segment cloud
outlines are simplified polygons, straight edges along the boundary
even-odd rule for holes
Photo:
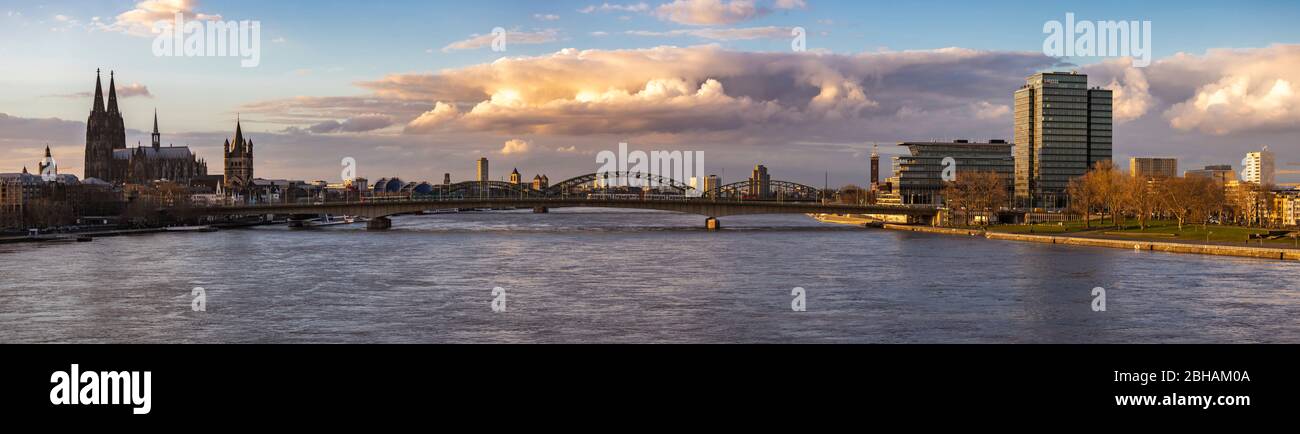
[[[499,152],[504,155],[520,154],[527,153],[531,150],[531,143],[525,140],[519,139],[512,139],[505,142],[503,147]]]
[[[572,145],[565,147],[560,147],[556,148],[556,152],[559,153],[577,153],[578,151],[576,146]]]
[[[350,133],[362,133],[382,129],[393,125],[394,121],[390,116],[381,114],[367,114],[346,119],[342,121],[328,120],[314,124],[306,128],[290,127],[285,129],[285,133],[298,134],[304,133],[317,134]]]
[[[1172,128],[1181,131],[1195,131],[1215,135],[1254,131],[1285,131],[1300,132],[1300,59],[1300,45],[1279,45],[1249,49],[1211,49],[1203,55],[1180,54],[1157,61],[1145,68],[1133,68],[1126,58],[1088,66],[1082,69],[1115,91],[1115,119],[1120,122],[1132,121],[1152,112],[1159,112]]]
[[[753,0],[675,0],[672,2],[661,5],[654,10],[654,14],[660,18],[680,24],[693,25],[727,25],[750,20],[769,13],[766,8],[758,7]]]
[[[186,20],[204,20],[217,21],[222,19],[221,15],[201,13],[197,11],[199,4],[198,0],[145,0],[137,3],[134,9],[122,13],[117,16],[114,23],[100,26],[102,30],[116,31],[138,36],[154,36],[153,27],[155,22],[161,21],[172,22],[175,18],[175,14],[181,13]]]
[[[780,9],[806,9],[807,5],[806,0],[777,0],[774,5],[775,8]]]
[[[405,131],[409,133],[428,133],[433,132],[443,125],[458,118],[460,114],[457,108],[450,104],[442,102],[437,102],[432,110],[423,113],[418,117],[407,124]]]
[[[634,13],[649,12],[650,6],[643,2],[631,4],[617,4],[603,3],[600,5],[591,5],[578,10],[579,13],[588,14],[596,12],[630,12]]]
[[[533,19],[540,21],[555,21],[560,19],[560,16],[555,14],[542,14],[538,13],[533,15]]]
[[[358,84],[373,93],[356,97],[305,97],[246,105],[244,112],[259,112],[298,126],[364,113],[387,113],[410,134],[482,133],[508,135],[668,135],[759,134],[769,139],[768,128],[792,135],[802,131],[829,135],[828,127],[848,130],[861,127],[850,120],[897,120],[904,116],[924,116],[953,130],[964,124],[950,118],[990,124],[1011,124],[1007,108],[992,101],[1005,101],[1026,75],[1054,64],[1055,60],[1038,53],[991,52],[956,48],[920,51],[847,54],[733,51],[710,45],[691,47],[662,47],[628,50],[563,50],[544,56],[503,58],[493,62],[427,74],[397,74]],[[918,126],[913,135],[930,127]]]
[[[678,37],[687,36],[722,41],[764,39],[786,39],[791,38],[791,28],[771,26],[764,27],[736,28],[681,29],[666,31],[627,31],[626,34],[636,36],[659,37]]]
[[[506,44],[523,44],[528,45],[555,42],[558,38],[558,31],[554,29],[547,29],[534,32],[508,31],[504,34]],[[479,49],[492,46],[493,41],[499,37],[493,34],[476,34],[467,39],[454,42],[442,48],[442,52],[448,52]]]
[[[116,93],[118,98],[122,99],[135,97],[154,98],[147,86],[137,83],[129,83],[131,84],[116,85]],[[79,92],[71,94],[57,95],[61,97],[76,98],[93,98],[93,92],[88,91],[84,92]],[[107,98],[107,92],[104,97]]]

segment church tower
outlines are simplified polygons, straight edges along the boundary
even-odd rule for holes
[[[242,128],[238,120],[233,142],[227,138],[224,147],[225,168],[224,173],[224,187],[228,194],[235,194],[246,195],[254,177],[253,142],[244,138],[242,134]]]
[[[117,178],[114,173],[114,149],[126,149],[124,121],[118,108],[113,73],[110,71],[110,84],[108,104],[105,108],[99,69],[97,70],[96,85],[93,105],[87,123],[87,131],[84,178],[96,178],[109,182],[121,183],[123,180]]]
[[[43,160],[37,164],[39,172],[42,176],[51,175],[57,175],[57,166],[56,166],[49,147],[47,143],[45,150],[45,155]]]
[[[153,126],[153,130],[151,135],[152,143],[152,147],[156,150],[160,148],[160,134],[158,125],[158,121],[157,112],[155,108],[155,113]]]

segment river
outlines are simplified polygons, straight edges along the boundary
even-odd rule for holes
[[[165,233],[97,239],[92,243],[0,244],[0,342],[251,343],[383,342],[406,343],[548,342],[1021,343],[1300,343],[1300,263],[1015,242],[859,228],[821,223],[801,215],[723,217],[721,231],[704,231],[701,216],[643,211],[560,209],[544,215],[521,210],[397,217],[390,231],[366,231],[363,225],[297,230],[271,226],[206,233]],[[1106,311],[1093,311],[1095,287],[1105,288]],[[195,287],[203,288],[205,312],[193,310]],[[795,287],[802,288],[805,311],[792,310]]]

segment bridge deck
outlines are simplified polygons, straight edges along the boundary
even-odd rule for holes
[[[338,202],[303,204],[275,204],[236,206],[200,207],[184,209],[165,209],[164,212],[188,216],[211,216],[285,214],[319,214],[348,215],[374,218],[432,210],[456,208],[543,208],[588,207],[646,209],[695,214],[710,217],[719,217],[735,215],[809,213],[905,215],[915,217],[932,217],[938,212],[934,207],[869,205],[827,204],[812,202],[740,201],[696,199],[670,200],[657,199],[647,200],[569,198],[526,198],[516,199],[494,198],[490,199],[372,201],[358,202]]]

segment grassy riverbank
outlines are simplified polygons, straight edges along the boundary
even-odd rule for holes
[[[1108,225],[1094,221],[1090,227],[1085,227],[1081,221],[1060,224],[1012,225],[996,225],[985,228],[989,232],[1020,234],[1063,235],[1091,236],[1109,238],[1124,238],[1157,241],[1226,243],[1246,245],[1248,241],[1252,245],[1260,245],[1260,239],[1251,239],[1251,235],[1266,235],[1271,232],[1266,229],[1219,225],[1185,225],[1180,229],[1175,221],[1149,221],[1145,228],[1141,228],[1135,220],[1126,220],[1120,226]],[[1270,247],[1296,247],[1298,239],[1290,238],[1264,239],[1262,245]]]

